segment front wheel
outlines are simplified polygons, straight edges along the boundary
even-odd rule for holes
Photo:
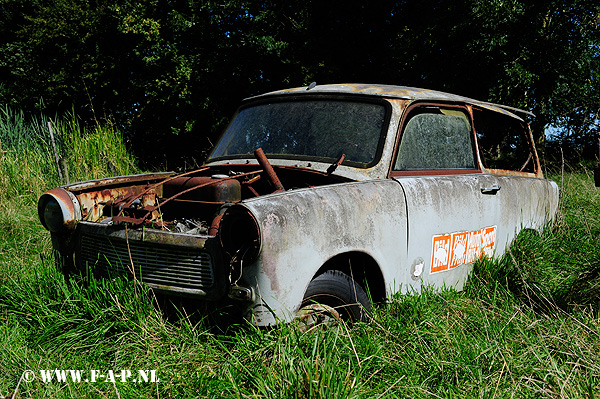
[[[362,321],[368,321],[372,310],[372,305],[364,289],[348,275],[336,270],[330,270],[318,276],[311,281],[307,289],[299,311],[297,315],[299,319],[306,323],[311,325],[318,324],[329,324],[337,320],[342,320],[351,323]]]

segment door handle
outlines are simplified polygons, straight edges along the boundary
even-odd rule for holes
[[[495,185],[493,186],[481,188],[481,193],[484,194],[495,194],[502,188],[498,185]]]

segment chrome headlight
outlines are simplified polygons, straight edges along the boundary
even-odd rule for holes
[[[74,228],[75,224],[81,220],[81,212],[79,203],[76,197],[71,193],[61,188],[56,188],[44,193],[40,198],[38,202],[38,216],[43,226],[48,230],[55,233],[60,232]]]

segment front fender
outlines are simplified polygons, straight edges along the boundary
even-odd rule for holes
[[[301,304],[305,290],[314,275],[327,260],[338,254],[354,251],[366,252],[381,266],[385,281],[394,280],[395,272],[406,253],[406,205],[401,185],[394,180],[376,180],[364,182],[354,182],[296,190],[247,200],[242,203],[254,216],[258,222],[261,236],[261,249],[255,263],[244,268],[244,279],[255,287],[259,300],[254,311],[255,323],[260,324],[272,324],[277,319],[289,321]]]

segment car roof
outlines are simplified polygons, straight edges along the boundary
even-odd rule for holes
[[[533,113],[513,107],[485,102],[458,95],[433,90],[402,86],[374,84],[339,84],[317,85],[313,83],[309,86],[293,88],[270,92],[249,98],[244,101],[247,101],[275,96],[320,94],[338,94],[372,96],[402,99],[416,101],[427,101],[458,102],[476,106],[511,116],[517,119],[522,120],[521,116],[527,115],[534,116]]]

